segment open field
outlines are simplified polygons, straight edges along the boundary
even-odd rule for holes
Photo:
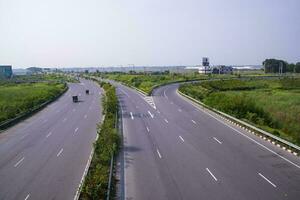
[[[251,80],[237,80],[215,81],[205,82],[194,84],[185,84],[180,87],[180,91],[188,95],[201,101],[210,106],[244,120],[285,139],[299,145],[300,143],[300,78],[285,78],[278,80],[259,80],[255,79]]]
[[[55,97],[66,89],[66,85],[62,83],[22,83],[18,84],[10,83],[0,85],[0,124],[5,121],[14,118],[20,114],[24,113],[37,106]]]

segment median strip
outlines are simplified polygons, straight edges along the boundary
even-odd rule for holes
[[[88,173],[83,175],[84,181],[74,199],[106,199],[115,188],[114,167],[114,163],[113,159],[114,155],[118,152],[120,141],[120,137],[117,130],[118,118],[118,102],[115,87],[108,83],[100,82],[96,80],[105,91],[102,101],[103,113],[102,123],[98,125],[97,132],[97,138],[95,142],[91,162],[87,164]],[[131,116],[133,120],[133,115],[131,112]]]

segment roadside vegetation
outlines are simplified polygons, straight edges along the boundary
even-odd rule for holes
[[[0,82],[1,85],[9,83],[25,83],[44,82],[59,82],[63,83],[67,82],[72,83],[80,82],[72,76],[66,74],[60,73],[53,73],[51,74],[41,74],[25,75],[13,76],[13,78],[9,79],[1,79]]]
[[[206,79],[210,78],[219,77],[219,75],[210,75],[210,76],[197,73],[189,73],[185,74],[175,73],[171,73],[168,71],[160,73],[158,72],[150,74],[139,73],[129,74],[119,72],[115,73],[100,73],[95,75],[102,77],[101,78],[113,80],[124,83],[125,84],[139,89],[148,94],[150,94],[154,88],[161,85],[168,84],[174,82],[182,81],[199,80]],[[227,77],[231,77],[231,75],[220,75],[224,78]]]
[[[260,79],[238,80],[228,80],[206,81],[194,84],[184,84],[180,86],[179,90],[184,93],[212,107],[255,125],[275,135],[283,138],[300,146],[300,78],[283,78],[281,79],[269,79],[264,80]]]
[[[14,118],[21,114],[29,112],[33,109],[49,100],[53,99],[60,94],[64,92],[67,88],[66,84],[54,82],[52,83],[18,83],[20,84],[10,83],[0,84],[0,124],[6,121]]]
[[[105,95],[102,100],[104,120],[101,125],[99,123],[97,134],[98,134],[98,138],[94,145],[94,154],[88,172],[81,190],[80,199],[84,199],[88,200],[93,199],[105,199],[108,186],[110,168],[110,164],[111,156],[117,153],[119,147],[120,139],[116,126],[117,122],[118,102],[116,94],[115,87],[108,83],[103,82],[99,82],[100,86],[105,90]]]
[[[0,125],[7,122],[20,116],[24,116],[32,113],[35,109],[39,107],[45,103],[53,100],[61,94],[67,90],[67,86],[66,82],[78,82],[74,77],[60,73],[51,74],[41,74],[29,75],[15,76],[10,79],[0,79]]]

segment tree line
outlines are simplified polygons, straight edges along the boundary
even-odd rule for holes
[[[300,62],[294,63],[289,63],[283,60],[273,59],[266,59],[263,63],[264,69],[266,74],[267,73],[284,73],[288,72],[293,73],[300,73]]]

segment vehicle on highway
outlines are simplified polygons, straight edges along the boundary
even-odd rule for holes
[[[85,94],[89,94],[89,90],[84,91],[87,93]]]
[[[79,96],[75,95],[71,97],[73,98],[72,99],[74,103],[78,102],[79,100],[78,101],[78,97]]]

